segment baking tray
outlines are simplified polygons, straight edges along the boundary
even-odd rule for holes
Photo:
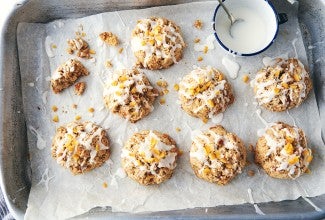
[[[38,22],[43,23],[62,18],[76,18],[108,11],[142,8],[156,6],[193,2],[184,0],[144,0],[140,1],[130,0],[121,1],[117,0],[95,0],[91,1],[85,0],[27,0],[17,3],[10,13],[1,30],[0,67],[0,165],[1,172],[0,181],[5,198],[11,212],[16,219],[23,219],[27,204],[31,181],[31,170],[30,170],[25,119],[23,112],[22,93],[18,58],[16,34],[18,22]],[[317,219],[325,218],[325,194],[309,199],[316,205],[324,211],[317,211],[309,204],[301,198],[294,201],[273,202],[258,204],[266,215],[257,215],[252,204],[248,204],[229,206],[221,206],[209,208],[199,208],[183,210],[135,214],[110,212],[110,208],[95,208],[83,215],[76,218],[102,219],[115,218],[139,219],[148,218],[174,218],[205,219],[209,218],[230,219],[296,219],[300,218]],[[300,0],[298,17],[301,28],[310,66],[310,70],[313,74],[314,87],[322,125],[322,137],[324,142],[325,132],[325,54],[324,46],[325,0]],[[273,0],[273,3],[279,12],[285,9],[288,2]]]

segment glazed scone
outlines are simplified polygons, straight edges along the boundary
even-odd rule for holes
[[[256,163],[260,165],[265,171],[268,175],[275,178],[284,179],[294,179],[298,177],[306,171],[309,165],[312,160],[312,151],[307,147],[307,143],[306,138],[304,132],[300,129],[282,122],[278,122],[268,127],[264,134],[258,139],[255,150],[255,159]]]
[[[219,126],[211,127],[208,131],[201,132],[192,139],[192,144],[190,152],[190,163],[197,177],[212,183],[215,183],[221,185],[227,185],[237,174],[241,173],[246,163],[246,148],[242,142],[235,134],[227,132],[222,126],[218,125]]]
[[[164,69],[181,60],[185,44],[180,32],[180,28],[172,21],[165,19],[166,18],[150,17],[152,18],[138,20],[138,22],[135,28],[132,33],[131,47],[138,61],[137,64],[138,66],[153,70]]]
[[[254,89],[255,97],[260,105],[264,106],[267,109],[275,112],[279,112],[287,110],[298,106],[306,99],[308,94],[312,88],[312,83],[308,73],[302,63],[298,59],[292,58],[286,60],[278,58],[274,64],[275,65],[268,66],[260,70],[257,74],[255,78],[251,83],[251,85]]]
[[[179,97],[182,108],[190,115],[201,119],[205,122],[210,118],[212,118],[218,114],[224,112],[228,106],[234,102],[234,97],[231,86],[227,81],[222,73],[216,69],[210,67],[202,68],[198,67],[190,73],[183,78],[179,85]]]
[[[159,184],[169,179],[170,179],[177,164],[177,159],[179,155],[179,152],[175,142],[169,135],[161,133],[157,131],[146,130],[134,134],[126,143],[122,151],[122,165],[125,171],[129,177],[143,185]]]
[[[105,130],[99,126],[91,122],[80,122],[76,121],[67,124],[58,128],[52,142],[52,156],[58,163],[64,167],[68,168],[74,174],[81,174],[91,170],[100,166],[110,157],[110,145],[108,137]]]
[[[153,110],[153,104],[155,99],[158,95],[158,90],[152,87],[148,79],[144,73],[140,72],[136,69],[128,70],[130,69],[124,69],[114,72],[109,78],[106,83],[104,90],[104,101],[106,106],[111,112],[116,113],[134,123],[146,116]]]
[[[75,59],[70,59],[67,61],[59,66],[52,76],[51,79],[51,87],[54,93],[60,93],[60,92],[74,84],[81,76],[85,76],[89,75],[89,71],[83,66],[81,62]]]

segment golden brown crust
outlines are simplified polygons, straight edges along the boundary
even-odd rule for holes
[[[254,89],[255,96],[260,105],[271,111],[278,112],[284,111],[298,106],[306,99],[308,94],[312,88],[312,83],[308,73],[301,62],[298,59],[292,58],[285,60],[278,58],[275,64],[271,66],[266,67],[260,70],[257,74],[255,80],[253,80],[252,85]]]
[[[258,139],[255,150],[255,159],[256,163],[260,165],[265,171],[268,175],[275,178],[284,179],[293,179],[298,177],[304,173],[308,168],[309,163],[311,162],[312,158],[311,150],[307,147],[307,143],[306,138],[304,133],[301,129],[294,127],[282,122],[277,122],[266,130],[265,134]],[[271,145],[277,145],[273,143],[278,143],[278,146],[274,147]],[[273,148],[276,150],[271,150]]]
[[[122,165],[125,171],[130,178],[134,180],[143,185],[159,184],[171,178],[171,177],[176,166],[178,155],[179,157],[179,152],[175,142],[169,135],[155,131],[145,130],[135,134],[128,140],[123,149],[122,158]],[[165,149],[160,149],[156,146],[160,144],[165,145]],[[149,146],[148,143],[153,144],[157,144],[154,146]],[[151,141],[153,137],[154,141]],[[150,157],[147,156],[148,153]]]
[[[109,159],[110,153],[110,143],[107,135],[105,130],[94,124],[90,122],[72,122],[68,124],[58,128],[55,135],[53,139],[51,151],[52,152],[52,156],[58,163],[64,167],[68,168],[74,175],[84,173],[94,169],[102,165],[105,161]]]
[[[132,42],[131,40],[132,49],[137,59],[137,66],[141,68],[146,68],[151,70],[164,69],[169,67],[180,60],[181,60],[185,44],[182,37],[180,32],[180,28],[172,21],[166,19],[164,18],[152,17],[149,19],[145,19],[139,20],[137,25],[132,33]]]
[[[220,71],[216,70],[217,69],[207,67],[202,69],[200,68],[194,70],[189,74],[183,78],[179,85],[179,97],[181,104],[182,109],[192,116],[199,118],[204,121],[206,121],[210,118],[216,115],[225,111],[228,106],[234,102],[234,97],[231,86]]]
[[[124,118],[127,118],[130,122],[134,123],[146,116],[152,111],[155,98],[158,96],[158,90],[152,87],[147,77],[142,73],[135,69],[131,70],[124,69],[115,73],[112,77],[108,82],[107,87],[104,92],[104,100],[106,107],[114,113],[118,114]]]
[[[242,142],[235,134],[227,132],[221,125],[218,125],[209,129],[193,139],[190,155],[190,162],[196,176],[209,182],[218,184],[219,185],[226,185],[236,176],[241,173],[246,163],[246,148]]]

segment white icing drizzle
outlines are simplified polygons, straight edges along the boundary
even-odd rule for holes
[[[132,37],[131,44],[131,48],[133,52],[143,51],[145,52],[145,56],[143,64],[146,68],[149,60],[152,56],[156,56],[159,58],[171,58],[174,63],[178,63],[175,57],[175,52],[177,48],[181,48],[185,47],[184,41],[181,35],[176,30],[173,23],[163,24],[164,20],[161,18],[154,18],[150,19],[143,19],[138,22],[135,29],[140,32],[136,34]]]
[[[149,90],[153,89],[153,87],[149,85],[146,85],[144,81],[146,77],[142,72],[136,72],[133,70],[122,69],[109,76],[109,77],[104,86],[104,90],[103,95],[104,97],[108,96],[111,101],[107,107],[110,109],[113,109],[119,106],[129,105],[131,102],[137,113],[141,106],[137,103],[132,93],[144,93]],[[153,110],[153,106],[149,104],[148,100],[143,99],[143,105],[147,106],[149,109]],[[157,94],[153,94],[154,96],[159,95]],[[131,90],[132,85],[133,89]]]
[[[39,150],[41,150],[45,148],[46,146],[46,142],[39,131],[34,128],[35,127],[29,126],[30,131],[37,137],[37,143],[36,145]]]
[[[235,79],[237,78],[239,70],[240,70],[240,65],[234,61],[229,59],[230,58],[224,57],[222,59],[222,63],[225,67],[227,71],[230,78]]]
[[[314,204],[309,198],[302,196],[303,199],[312,206],[315,210],[315,211],[320,212],[324,211],[323,210]]]
[[[275,169],[278,171],[284,170],[288,171],[288,175],[293,179],[300,176],[300,167],[304,166],[308,166],[310,162],[307,158],[312,155],[311,150],[307,148],[303,148],[300,144],[301,138],[306,138],[300,136],[298,127],[293,127],[293,129],[289,129],[284,127],[281,123],[275,123],[268,127],[266,131],[262,136],[265,138],[267,147],[270,149],[266,152],[266,156],[274,155],[275,160],[279,161],[279,166]],[[308,151],[307,154],[308,154],[303,161],[299,158],[304,154],[304,151]],[[277,149],[281,149],[278,154]],[[299,173],[295,174],[296,170]]]
[[[289,60],[278,59],[280,60],[271,59],[271,61],[265,58],[262,60],[267,64],[273,64],[272,66],[268,66],[260,70],[257,74],[255,78],[250,83],[251,87],[253,87],[255,91],[255,97],[258,101],[260,105],[266,104],[271,102],[275,97],[279,97],[279,98],[285,106],[288,97],[292,102],[294,99],[294,95],[298,90],[295,88],[299,88],[300,91],[298,103],[302,102],[302,100],[306,95],[305,78],[309,76],[305,69],[303,64],[298,60],[298,65],[301,69],[301,73],[295,73],[296,68],[292,62],[288,65],[288,69],[284,70],[281,66],[283,64],[287,64]],[[281,79],[277,78],[271,79],[265,81],[265,79],[269,78],[268,74],[275,73],[279,73],[283,71],[287,72],[283,74]]]
[[[222,167],[224,155],[219,152],[219,148],[218,144],[221,142],[224,147],[229,150],[233,150],[238,151],[238,147],[226,136],[221,136],[214,132],[211,128],[205,132],[197,131],[193,133],[192,138],[193,143],[196,148],[192,147],[190,153],[190,158],[195,158],[204,164],[199,172],[204,172],[204,167],[218,168]],[[215,158],[210,157],[212,152],[215,156],[216,154]],[[241,172],[241,168],[239,167],[239,172]]]
[[[67,60],[64,64],[65,65],[62,65],[58,68],[56,70],[53,74],[51,78],[52,80],[56,80],[62,77],[66,77],[65,76],[61,74],[64,73],[70,73],[75,71],[75,67],[73,63],[75,61],[72,59]],[[59,71],[60,69],[61,71],[61,72]]]
[[[51,37],[50,36],[46,36],[45,41],[45,50],[49,58],[51,58],[55,56],[54,52],[53,51],[52,44],[53,46],[53,41]]]
[[[37,184],[38,185],[39,185],[44,183],[46,188],[46,190],[47,192],[49,187],[48,184],[49,186],[49,181],[54,178],[54,177],[55,176],[49,177],[49,168],[46,168],[43,173],[41,179]]]
[[[198,67],[192,71],[187,75],[183,78],[179,85],[179,95],[191,100],[198,99],[202,100],[204,103],[192,111],[196,113],[206,107],[207,107],[211,110],[208,118],[215,118],[214,111],[213,111],[216,101],[218,105],[223,107],[222,112],[225,111],[226,104],[231,100],[226,96],[226,92],[225,88],[226,80],[222,79],[223,80],[218,80],[217,70],[214,69],[209,66],[205,68],[200,68]],[[222,114],[217,119],[222,120]]]
[[[129,162],[139,167],[139,169],[144,171],[149,172],[154,175],[158,175],[156,172],[157,168],[161,168],[165,167],[170,169],[174,169],[177,165],[176,161],[178,153],[170,151],[176,146],[174,145],[169,145],[164,143],[153,131],[149,131],[148,135],[145,137],[144,141],[139,140],[138,147],[139,145],[138,152],[134,153],[124,148],[122,150],[121,158],[127,158]],[[141,156],[141,161],[136,159],[136,155]]]
[[[54,139],[55,141],[54,143],[57,147],[56,151],[56,155],[62,154],[60,157],[57,157],[57,162],[69,168],[73,161],[73,157],[71,157],[77,153],[77,146],[81,146],[85,149],[90,151],[90,156],[89,163],[93,164],[99,150],[106,150],[110,148],[102,143],[102,134],[103,128],[100,127],[90,122],[85,122],[83,124],[76,122],[72,122],[66,125],[66,133],[64,134],[62,139]],[[94,138],[98,138],[97,146],[92,146]],[[81,164],[82,166],[86,164]],[[66,159],[66,161],[63,160]]]
[[[248,194],[251,205],[252,203],[255,209],[255,212],[260,215],[265,215],[265,213],[263,213],[256,203],[255,203],[252,195],[252,191],[251,188],[248,188]]]

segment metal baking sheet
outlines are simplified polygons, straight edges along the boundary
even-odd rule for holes
[[[25,120],[22,108],[22,99],[18,58],[16,40],[16,27],[19,22],[46,22],[60,18],[80,17],[101,12],[170,4],[184,3],[185,1],[112,1],[108,2],[97,0],[90,3],[84,0],[80,1],[35,1],[26,1],[15,7],[5,25],[1,37],[2,46],[0,56],[1,63],[0,76],[0,97],[1,101],[0,118],[0,130],[2,131],[0,139],[1,151],[0,159],[1,167],[1,185],[4,191],[8,205],[16,218],[22,219],[26,207],[30,185],[30,171],[28,159],[28,153]],[[287,201],[276,203],[267,203],[258,205],[268,215],[264,216],[256,216],[254,207],[250,204],[235,206],[222,206],[206,209],[196,209],[132,215],[120,213],[118,214],[109,212],[109,210],[95,209],[87,214],[91,217],[106,218],[119,216],[127,218],[132,217],[137,218],[156,216],[169,218],[178,216],[196,218],[203,217],[234,218],[294,218],[298,217],[319,218],[325,215],[324,211],[316,212],[313,207],[304,201],[299,199],[295,201]],[[324,68],[324,21],[325,16],[322,12],[325,6],[323,0],[316,1],[301,0],[299,10],[299,19],[304,35],[304,42],[307,49],[311,71],[314,73],[314,84],[323,127],[322,133],[324,138],[325,115]],[[325,210],[325,195],[310,199],[321,209]],[[276,7],[280,12],[290,3],[274,1]]]

